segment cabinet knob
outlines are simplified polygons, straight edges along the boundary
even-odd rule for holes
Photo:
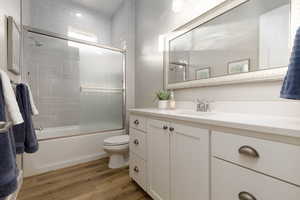
[[[139,169],[136,165],[134,168],[134,172],[138,173],[139,171]]]
[[[135,139],[134,142],[135,145],[139,145],[139,143],[138,139]]]
[[[163,129],[166,130],[168,129],[168,126],[165,125],[164,127],[163,125]]]
[[[139,120],[135,120],[134,123],[135,125],[139,125]]]
[[[175,130],[172,126],[171,128],[170,126],[169,131],[173,132]]]
[[[240,192],[239,195],[239,200],[257,200],[253,195],[247,192]]]
[[[239,149],[239,153],[246,156],[254,158],[258,158],[260,157],[258,152],[257,151],[257,150],[250,146],[245,146],[247,145],[240,147]]]

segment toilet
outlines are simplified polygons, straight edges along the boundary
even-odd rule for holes
[[[104,149],[109,155],[109,168],[114,169],[123,167],[128,165],[129,157],[129,135],[123,135],[119,136],[116,136],[108,138],[104,140]]]

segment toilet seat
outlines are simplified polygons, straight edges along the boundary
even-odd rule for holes
[[[104,145],[107,146],[117,146],[129,144],[129,135],[122,135],[120,136],[116,136],[108,138],[104,140]]]

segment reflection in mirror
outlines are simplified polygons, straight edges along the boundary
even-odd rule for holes
[[[244,73],[273,68],[284,67],[288,66],[289,54],[290,14],[290,0],[251,0],[221,15],[174,39],[169,42],[169,58],[168,83],[175,83],[187,81],[204,79],[234,74]]]

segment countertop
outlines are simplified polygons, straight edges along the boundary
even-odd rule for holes
[[[138,114],[146,116],[160,117],[190,122],[209,125],[240,129],[258,132],[274,134],[285,136],[296,137],[300,138],[300,119],[296,118],[275,116],[262,115],[246,114],[224,113],[219,112],[215,112],[201,113],[190,110],[161,110],[153,108],[147,109],[131,109],[129,110],[131,114]]]

